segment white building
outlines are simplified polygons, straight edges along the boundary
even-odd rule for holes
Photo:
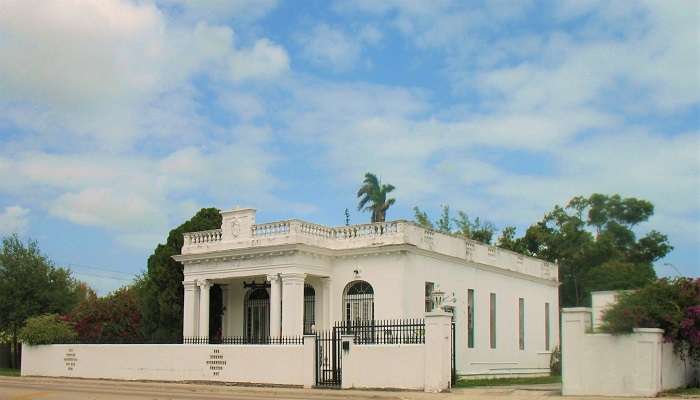
[[[437,288],[446,293],[446,303],[455,323],[455,348],[456,370],[459,375],[530,373],[548,373],[550,355],[559,339],[557,265],[473,241],[428,230],[406,221],[335,227],[328,227],[296,220],[256,224],[254,209],[236,209],[222,212],[222,229],[184,234],[183,254],[173,257],[184,265],[184,337],[209,336],[210,329],[224,336],[240,336],[251,339],[297,335],[330,328],[336,321],[361,321],[391,319],[422,318],[432,306],[430,292]],[[209,315],[212,285],[220,286],[223,312],[220,320]]]

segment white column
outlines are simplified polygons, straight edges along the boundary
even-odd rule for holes
[[[209,337],[209,316],[210,294],[210,289],[212,285],[208,280],[202,280],[197,282],[200,289],[199,314],[199,329],[198,336],[205,337]]]
[[[283,336],[299,336],[303,335],[303,298],[305,274],[301,273],[286,273],[281,274],[282,282],[282,326],[281,331]]]
[[[267,279],[270,283],[270,307],[269,311],[270,337],[278,337],[281,333],[282,304],[281,293],[281,285],[279,276],[276,274],[267,275]]]
[[[221,318],[222,318],[221,325],[222,337],[231,336],[229,330],[228,326],[231,313],[229,309],[229,301],[230,293],[229,291],[230,285],[226,284],[227,285],[221,285],[222,297],[222,306],[223,310]]]
[[[333,321],[332,311],[333,309],[333,299],[331,293],[332,288],[331,281],[331,277],[322,277],[321,282],[322,313],[321,317],[322,319],[321,324],[317,324],[318,329],[330,329],[332,325]]]
[[[187,337],[196,336],[197,332],[198,318],[199,312],[198,307],[199,301],[198,297],[199,295],[198,288],[195,281],[183,281],[184,293],[183,316],[183,337]]]

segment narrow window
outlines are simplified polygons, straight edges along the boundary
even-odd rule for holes
[[[545,303],[545,351],[549,351],[550,349],[550,307],[549,303]]]
[[[425,312],[429,312],[433,310],[433,306],[432,295],[434,288],[434,283],[432,282],[425,282]]]
[[[496,346],[496,293],[490,293],[490,348],[495,350]]]
[[[525,305],[524,298],[519,298],[519,349],[524,351],[525,347],[525,338],[524,317]]]
[[[467,340],[468,348],[474,348],[474,323],[475,319],[474,312],[474,289],[468,289],[467,296],[467,330],[468,336]]]

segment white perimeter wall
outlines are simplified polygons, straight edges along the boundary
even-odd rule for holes
[[[274,345],[260,346],[256,345],[234,346],[166,344],[150,345],[65,345],[23,346],[21,375],[26,376],[70,377],[133,380],[199,381],[215,381],[293,385],[313,385],[313,374],[308,373],[314,366],[313,339],[309,346],[295,345]]]
[[[364,345],[350,344],[350,350],[342,353],[342,388],[389,388],[412,389],[423,389],[425,377],[425,345],[421,344],[393,345]]]
[[[636,329],[634,333],[625,335],[615,335],[600,333],[591,333],[591,308],[574,308],[562,310],[562,394],[567,395],[643,396],[656,396],[660,391],[685,386],[692,382],[694,372],[690,366],[673,353],[673,345],[663,343],[663,331],[659,329]]]

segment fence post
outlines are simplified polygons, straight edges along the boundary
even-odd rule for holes
[[[351,357],[352,348],[354,344],[354,334],[340,334],[340,344],[338,347],[339,354],[338,360],[340,364],[339,367],[341,374],[341,389],[347,389],[352,388],[355,381],[355,376],[354,363],[348,361],[348,357]],[[345,341],[349,344],[348,350],[345,350],[344,345]]]
[[[303,348],[303,360],[302,364],[303,368],[303,386],[306,388],[312,388],[316,383],[317,362],[316,353],[316,335],[304,335]]]
[[[433,311],[425,313],[425,377],[424,388],[425,392],[438,392],[445,391],[450,389],[451,374],[451,322],[452,314],[442,311]]]
[[[582,363],[581,352],[585,351],[586,342],[585,337],[586,333],[591,330],[591,308],[577,307],[579,308],[564,308],[561,312],[561,343],[560,347],[561,355],[562,395],[575,395],[586,394],[581,392],[583,390],[582,381],[585,377],[585,367]]]

